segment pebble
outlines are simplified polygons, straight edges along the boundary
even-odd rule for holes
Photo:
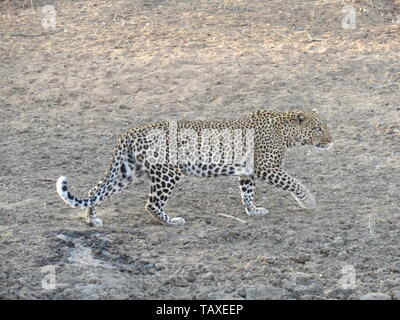
[[[150,257],[155,258],[157,258],[159,256],[157,252],[155,251],[151,251],[150,253]]]
[[[364,295],[359,298],[361,300],[391,300],[391,296],[386,294],[380,293],[369,293]]]
[[[344,238],[338,237],[336,238],[331,242],[331,246],[338,247],[340,247],[344,245],[345,243],[343,239]]]
[[[311,260],[311,259],[310,255],[306,254],[301,254],[291,259],[293,261],[297,263],[304,264],[306,262]]]
[[[256,284],[258,285],[251,286],[246,289],[246,298],[248,299],[261,300],[276,300],[280,299],[286,294],[286,290],[281,288],[270,286],[260,284]]]
[[[347,300],[353,294],[353,290],[351,289],[347,289],[338,288],[331,290],[326,293],[326,296],[331,299]]]
[[[141,255],[142,258],[151,258],[151,256],[149,252],[143,252]]]
[[[306,292],[308,289],[308,287],[304,285],[296,285],[293,289],[293,291],[300,292]]]
[[[164,269],[164,266],[158,263],[157,262],[154,266],[154,267],[156,271],[160,271]]]
[[[246,290],[245,288],[241,288],[237,290],[237,293],[240,297],[245,298],[246,298]]]
[[[177,287],[187,287],[189,285],[186,280],[181,277],[177,276],[173,276],[164,281],[164,284],[170,284]]]
[[[207,273],[203,276],[204,281],[205,280],[215,280],[215,277],[213,273],[211,272],[209,272]]]
[[[394,290],[392,293],[393,300],[400,300],[400,290]]]

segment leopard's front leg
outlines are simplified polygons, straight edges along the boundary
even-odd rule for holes
[[[240,176],[239,178],[239,182],[241,193],[242,202],[243,202],[246,212],[249,215],[264,215],[268,214],[268,212],[265,208],[256,207],[254,203],[255,187],[255,180],[254,176]]]
[[[311,192],[296,179],[292,177],[280,168],[260,167],[256,169],[256,177],[266,180],[270,184],[276,187],[281,188],[290,192],[294,197],[301,207],[307,209],[313,209],[317,206],[315,198]]]
[[[96,207],[94,206],[92,207],[90,207],[86,208],[86,219],[87,223],[91,226],[99,227],[103,226],[103,223],[101,219],[96,217]],[[89,190],[88,195],[88,197],[92,197],[96,192],[98,190],[98,186],[95,187]],[[100,181],[98,185],[100,185],[101,181]]]
[[[179,217],[172,218],[168,214],[164,212],[164,207],[173,191],[177,182],[178,182],[180,178],[180,174],[172,166],[164,165],[154,165],[149,170],[149,175],[151,182],[151,186],[148,201],[146,206],[146,210],[159,222],[163,224],[172,225],[184,225],[185,221],[183,218]]]

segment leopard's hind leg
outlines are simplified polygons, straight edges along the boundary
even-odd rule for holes
[[[100,181],[97,186],[89,190],[88,197],[90,198],[96,194],[99,194],[101,198],[101,201],[103,201],[112,196],[112,195],[121,191],[128,186],[137,172],[139,167],[134,158],[133,154],[131,154],[126,158],[122,159],[120,165],[110,169],[109,173],[106,180],[107,182]],[[96,205],[86,208],[86,220],[89,225],[97,227],[102,226],[102,220],[96,217]],[[101,188],[103,190],[98,190]]]
[[[170,225],[185,225],[185,219],[178,217],[173,218],[166,214],[163,209],[182,174],[176,170],[173,166],[165,165],[153,165],[148,170],[149,177],[151,182],[151,187],[146,209],[159,223]]]
[[[241,194],[242,201],[245,208],[246,213],[249,215],[258,215],[260,216],[268,214],[268,211],[265,209],[260,207],[256,207],[254,203],[255,187],[255,177],[253,176],[240,176],[239,178],[239,182]]]
[[[101,219],[96,217],[96,206],[92,206],[94,207],[90,207],[86,208],[86,222],[90,225],[96,227],[100,227],[104,224],[103,223]],[[89,190],[88,195],[88,197],[92,197],[96,192],[98,187],[97,186]]]

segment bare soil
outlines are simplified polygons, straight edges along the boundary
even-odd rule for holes
[[[377,292],[392,296],[400,287],[400,211],[399,207],[400,173],[400,2],[391,0],[357,1],[322,0],[318,1],[259,0],[139,1],[0,1],[0,299],[357,299],[366,293]],[[152,121],[238,119],[258,109],[284,110],[317,108],[328,120],[336,144],[331,152],[317,152],[310,147],[295,148],[288,153],[283,167],[306,185],[317,197],[318,208],[310,212],[299,208],[291,195],[258,181],[256,202],[271,212],[265,217],[247,217],[242,208],[236,177],[210,179],[186,178],[179,185],[167,207],[169,214],[187,219],[184,227],[170,227],[158,225],[144,209],[149,185],[142,180],[103,204],[98,211],[105,227],[93,228],[85,225],[84,211],[67,207],[56,193],[55,182],[60,175],[68,176],[72,192],[82,196],[104,175],[118,136],[129,128]],[[46,4],[54,5],[56,15],[56,30],[43,28],[42,6]],[[343,6],[351,4],[356,12],[356,29],[342,28]],[[51,270],[55,271],[55,288],[46,285]],[[221,213],[244,219],[247,223],[225,217]]]

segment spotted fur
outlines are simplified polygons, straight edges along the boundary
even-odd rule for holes
[[[176,184],[182,176],[196,176],[205,177],[239,175],[239,185],[243,204],[248,215],[264,215],[268,213],[267,209],[256,207],[254,203],[255,179],[261,179],[278,188],[291,192],[301,207],[309,209],[316,207],[315,197],[301,183],[282,170],[281,164],[285,151],[296,144],[311,145],[324,149],[330,146],[332,140],[325,120],[321,119],[315,111],[309,112],[298,111],[284,112],[259,110],[242,120],[228,121],[184,121],[173,123],[163,122],[148,124],[134,128],[121,135],[116,146],[109,169],[104,179],[89,191],[86,198],[78,198],[69,191],[66,177],[60,177],[57,182],[57,192],[64,201],[72,207],[87,208],[87,221],[90,225],[101,226],[102,222],[96,215],[96,206],[128,186],[134,177],[145,175],[150,181],[150,192],[146,207],[147,211],[159,222],[170,225],[184,225],[185,219],[178,217],[173,218],[164,212],[164,207],[172,193]],[[230,150],[242,150],[244,143],[251,152],[240,158],[231,154]],[[226,140],[233,147],[224,151],[218,147]],[[206,149],[198,142],[206,139],[211,142]],[[227,137],[234,137],[230,141]]]

